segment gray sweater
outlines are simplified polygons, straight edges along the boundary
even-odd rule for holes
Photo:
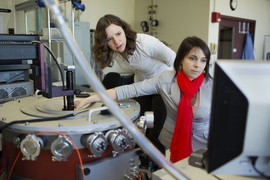
[[[138,82],[147,79],[160,75],[164,70],[173,70],[173,65],[176,55],[174,51],[159,40],[152,36],[146,34],[142,34],[138,33],[136,41],[136,49],[133,53],[135,54],[128,56],[128,62],[117,52],[115,52],[113,58],[118,64],[122,69],[128,72],[135,72],[134,82]]]
[[[162,97],[167,109],[167,117],[162,130],[160,134],[159,139],[166,148],[170,148],[170,145],[177,115],[178,108],[178,104],[180,99],[180,93],[176,79],[174,70],[166,70],[161,75],[134,84],[116,87],[116,93],[119,100],[124,99],[147,95],[156,94],[160,94]],[[199,91],[200,95],[199,106],[197,111],[193,118],[193,141],[192,143],[193,147],[193,151],[203,148],[207,148],[207,142],[208,136],[211,106],[212,97],[212,93],[213,79],[209,78],[205,79]]]

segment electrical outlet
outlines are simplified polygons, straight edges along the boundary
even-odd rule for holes
[[[9,35],[10,34],[15,34],[14,28],[8,28]]]

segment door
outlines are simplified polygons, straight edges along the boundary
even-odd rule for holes
[[[264,42],[263,58],[265,60],[266,60],[270,61],[270,35],[265,35]]]
[[[245,35],[246,33],[250,33],[252,38],[252,42],[254,42],[255,26],[256,21],[247,19],[238,18],[227,16],[221,15],[221,20],[219,24],[219,31],[218,52],[218,59],[242,59],[242,52],[244,47],[245,39]]]

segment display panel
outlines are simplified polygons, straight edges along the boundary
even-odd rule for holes
[[[263,61],[220,60],[215,62],[213,94],[211,117],[209,134],[208,149],[204,161],[205,167],[208,173],[215,174],[225,174],[251,176],[270,176],[270,170],[268,162],[270,154],[270,130],[269,132],[270,124],[270,63]]]

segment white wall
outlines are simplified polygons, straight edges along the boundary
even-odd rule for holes
[[[94,0],[84,0],[82,1],[85,6],[85,11],[81,13],[80,17],[80,21],[90,22],[90,29],[95,29],[96,24],[99,18],[106,14],[114,14],[120,17],[125,20],[133,26],[134,26],[135,16],[135,0],[113,0],[115,1],[101,0],[96,1]],[[30,30],[32,31],[37,30],[37,19],[36,12],[32,11],[26,13],[30,14],[28,16],[28,21],[29,21],[28,25]],[[71,3],[72,2],[69,1],[62,3],[59,5],[62,7],[64,15],[69,19],[71,19]],[[20,23],[18,29],[25,29],[25,24],[24,17],[23,13],[25,12],[21,11],[20,12],[16,12],[17,14],[17,23]],[[43,26],[47,26],[47,11],[43,8],[42,7],[41,17],[43,22],[42,23]],[[30,0],[14,0],[14,5],[29,1],[32,1]]]
[[[80,14],[79,21],[90,22],[90,29],[95,29],[96,24],[100,17],[104,16],[106,14],[112,14],[116,15],[120,17],[127,22],[133,27],[135,26],[135,0],[116,0],[112,1],[106,0],[83,0],[82,2],[85,6],[85,11]],[[17,26],[15,31],[18,35],[18,33],[25,33],[26,25],[24,16],[25,14],[23,11],[15,12],[16,16],[15,24],[14,20],[10,21],[9,27],[15,27],[16,24]],[[31,32],[37,31],[37,15],[36,11],[27,12],[27,25],[28,33]],[[63,14],[65,15],[67,19],[71,19],[71,3],[72,2],[68,1],[60,4],[63,10]],[[45,8],[41,8],[41,27],[47,27],[47,12]],[[104,68],[104,75],[108,72],[113,71],[124,72],[116,63],[113,68]],[[30,0],[14,0],[14,5],[25,2]]]
[[[97,23],[100,18],[106,14],[113,14],[119,16],[133,27],[134,27],[135,21],[135,0],[116,0],[112,1],[104,0],[85,0],[81,2],[85,5],[85,11],[80,15],[80,19],[78,20],[85,22],[90,22],[90,29],[95,29]],[[120,72],[124,72],[118,65],[116,62],[112,68],[105,68],[103,72],[105,74],[112,71]],[[69,19],[71,16],[71,4],[72,3],[68,2],[64,4],[61,5],[66,9],[65,14]]]
[[[156,37],[163,41],[169,43],[174,51],[177,51],[179,45],[184,38],[188,36],[195,35],[200,37],[210,45],[210,43],[218,43],[218,33],[219,23],[211,23],[211,13],[215,11],[219,12],[223,15],[242,18],[255,20],[256,22],[255,38],[254,43],[255,59],[262,59],[264,35],[270,35],[270,20],[269,22],[270,13],[269,9],[270,5],[270,0],[238,0],[238,6],[235,11],[231,11],[229,5],[229,1],[223,0],[161,0],[97,0],[83,0],[83,4],[85,4],[86,9],[80,17],[80,21],[90,22],[90,29],[94,29],[99,18],[105,14],[111,13],[116,15],[127,21],[137,32],[142,32],[140,22],[144,20],[149,20],[148,7],[151,1],[157,5],[155,17],[159,22],[159,26],[156,27]],[[70,2],[67,2],[64,7],[66,8],[65,15],[70,16]],[[109,71],[123,71],[116,65],[112,68],[106,68],[105,73]],[[33,18],[32,22],[35,22],[35,15],[33,12]],[[21,27],[23,23],[23,19],[19,21]],[[16,2],[21,2],[24,0],[13,0]],[[215,54],[211,59],[216,59]],[[22,18],[21,14],[18,18]]]
[[[256,22],[255,38],[253,44],[254,42],[254,51],[255,59],[259,60],[263,59],[263,50],[264,36],[266,35],[270,35],[270,0],[238,0],[238,6],[236,10],[235,11],[231,11],[229,5],[229,1],[220,0],[216,0],[216,8],[215,6],[216,11],[221,13],[223,15],[231,16],[236,17],[255,20]],[[209,25],[209,33],[214,34],[212,35],[216,38],[214,39],[209,39],[209,41],[213,41],[217,42],[218,26],[214,25],[213,26],[213,23]],[[214,4],[214,0],[210,0],[213,1]]]
[[[160,24],[156,29],[158,38],[172,44],[171,48],[176,51],[177,51],[179,45],[184,38],[191,35],[195,35],[198,36],[207,42],[210,47],[210,43],[218,43],[218,39],[219,23],[211,23],[211,13],[215,11],[219,12],[223,15],[235,17],[256,20],[256,25],[254,47],[255,59],[262,59],[264,35],[270,35],[270,0],[238,0],[238,6],[236,10],[232,11],[229,5],[229,1],[221,0],[188,0],[190,1],[182,0],[154,0],[158,6],[156,9],[156,18],[159,20]],[[144,0],[136,0],[135,8],[136,6],[136,29],[138,32],[142,32],[140,25],[141,20],[149,20],[148,11],[147,7],[150,1]],[[211,58],[216,59],[216,56]]]
[[[180,44],[185,37],[195,35],[200,37],[207,42],[208,36],[208,24],[209,0],[165,0],[155,0],[157,6],[156,11],[156,17],[159,21],[159,26],[156,27],[156,37],[169,43],[171,48],[175,51],[177,51]],[[136,29],[138,32],[142,32],[140,22],[144,20],[149,20],[148,9],[148,0],[136,0],[136,17]]]
[[[106,14],[112,14],[116,15],[120,17],[127,22],[132,26],[134,26],[135,18],[135,0],[97,0],[84,0],[82,4],[85,4],[86,8],[85,12],[81,15],[81,21],[86,21],[90,22],[90,27],[91,29],[95,29],[98,19],[103,16]]]
[[[7,9],[11,10],[11,13],[2,13],[1,11],[0,16],[0,33],[8,33],[8,27],[12,26],[13,28],[14,24],[13,5],[12,0],[6,1],[8,0],[0,0],[0,8]]]
[[[113,14],[118,16],[124,20],[128,23],[133,27],[134,27],[135,23],[135,0],[112,0],[84,0],[82,4],[85,4],[86,8],[85,12],[80,16],[80,21],[85,21],[90,22],[90,29],[95,29],[97,23],[100,17],[104,16],[106,14]],[[114,66],[111,68],[105,68],[104,70],[104,74],[105,74],[112,71],[120,72],[124,72],[118,65],[117,63],[114,63]]]

